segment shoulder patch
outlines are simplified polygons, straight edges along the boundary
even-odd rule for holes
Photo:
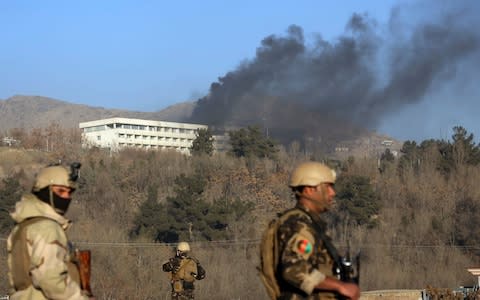
[[[311,243],[307,240],[305,239],[301,239],[303,240],[298,241],[297,246],[299,252],[305,254],[310,254],[312,251],[313,247]]]
[[[315,240],[313,235],[304,225],[299,231],[294,234],[288,243],[288,248],[299,256],[303,259],[308,259],[313,252],[315,244]]]

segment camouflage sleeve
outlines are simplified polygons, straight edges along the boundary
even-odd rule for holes
[[[82,294],[79,284],[73,280],[68,271],[68,267],[66,263],[68,260],[67,242],[65,234],[60,225],[53,221],[49,220],[37,222],[34,226],[30,226],[27,231],[27,237],[29,245],[29,251],[31,254],[31,263],[30,267],[33,285],[42,291],[48,299],[88,299],[88,296]]]
[[[283,243],[283,250],[280,254],[281,275],[283,279],[293,286],[302,290],[309,295],[313,292],[314,288],[326,278],[326,275],[317,268],[315,268],[315,255],[317,255],[316,242],[312,229],[305,222],[297,222],[292,226],[281,226],[279,229],[279,238]]]
[[[168,260],[170,261],[165,262],[162,266],[163,271],[165,272],[169,272],[173,271],[174,268],[172,263],[172,259]]]

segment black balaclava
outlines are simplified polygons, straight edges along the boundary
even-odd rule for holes
[[[64,198],[60,197],[51,191],[50,186],[48,186],[38,191],[34,192],[33,192],[40,200],[50,205],[58,213],[62,215],[64,215],[68,209],[69,205],[70,205],[71,199],[67,198]]]

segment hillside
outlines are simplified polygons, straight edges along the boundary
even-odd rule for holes
[[[197,102],[185,102],[176,104],[155,112],[142,112],[113,109],[76,104],[46,97],[17,95],[4,100],[0,100],[0,134],[5,134],[12,128],[23,128],[29,130],[33,128],[45,128],[54,121],[64,128],[78,128],[78,123],[98,119],[116,117],[126,117],[153,120],[184,122],[194,122],[190,118]],[[398,151],[403,143],[387,136],[378,134],[370,131],[353,129],[346,135],[347,131],[335,126],[330,128],[323,139],[316,135],[321,134],[317,129],[323,127],[319,125],[307,127],[312,131],[313,136],[305,136],[304,128],[290,128],[292,123],[286,122],[281,129],[271,127],[270,132],[272,137],[281,143],[288,146],[294,140],[300,142],[307,152],[321,149],[333,153],[340,159],[350,155],[359,156],[371,155],[377,156],[384,151],[386,147],[381,143],[386,140],[391,140],[394,144],[388,147],[394,151]],[[238,128],[239,124],[233,124],[232,128]]]
[[[164,299],[170,289],[167,276],[158,266],[174,251],[169,243],[175,241],[163,232],[176,228],[173,233],[189,239],[195,255],[206,269],[209,277],[198,285],[198,299],[266,299],[265,290],[258,277],[258,242],[266,225],[275,213],[294,205],[287,183],[291,168],[306,158],[301,151],[279,153],[278,161],[239,159],[224,155],[185,158],[176,152],[147,152],[130,149],[116,155],[103,151],[69,151],[64,162],[78,161],[83,163],[78,189],[67,216],[74,224],[69,231],[69,238],[80,249],[92,249],[92,285],[98,299]],[[351,246],[352,254],[361,251],[361,291],[378,291],[363,294],[361,299],[410,299],[411,291],[401,291],[396,289],[419,290],[429,287],[450,288],[475,284],[477,279],[466,270],[479,264],[478,230],[480,163],[468,163],[463,154],[476,152],[458,151],[452,156],[442,156],[439,148],[419,149],[411,165],[419,164],[420,168],[414,170],[398,159],[379,173],[375,159],[357,159],[342,165],[335,188],[337,192],[337,209],[325,216],[333,239],[340,252]],[[0,147],[0,195],[12,195],[30,188],[36,171],[58,156],[53,152]],[[6,265],[6,238],[12,224],[7,224],[7,209],[2,209],[0,215],[1,238],[0,265]],[[16,199],[3,196],[3,208],[12,208]],[[0,295],[7,291],[7,280],[0,280]],[[199,193],[184,193],[193,185],[201,187]],[[227,227],[216,227],[217,222],[206,222],[212,216]],[[176,211],[180,196],[188,204]],[[197,207],[206,207],[207,215],[197,213]],[[242,213],[238,215],[232,214],[230,207]],[[185,226],[183,216],[188,216],[189,224]],[[447,165],[453,166],[447,170],[438,167]],[[249,203],[248,208],[239,204]],[[397,290],[392,294],[388,289]]]
[[[105,118],[116,117],[126,117],[168,121],[182,121],[189,117],[195,104],[190,102],[182,103],[168,107],[163,110],[155,112],[139,112],[88,106],[87,105],[75,104],[50,98],[38,96],[27,96],[17,95],[4,100],[0,100],[0,131],[3,132],[13,128],[23,128],[28,129],[48,126],[53,121],[66,128],[74,128],[78,127],[78,123],[88,121]]]

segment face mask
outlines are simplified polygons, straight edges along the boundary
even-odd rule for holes
[[[58,214],[64,215],[68,209],[69,205],[70,205],[71,199],[65,198],[60,197],[54,193],[52,193],[53,199],[53,207]]]
[[[186,257],[186,253],[181,251],[177,250],[176,256],[180,258],[184,258]]]
[[[41,201],[46,203],[53,207],[56,212],[62,215],[64,215],[68,209],[69,205],[70,205],[71,199],[65,198],[60,197],[51,191],[49,187],[45,187],[39,191],[34,193]]]

